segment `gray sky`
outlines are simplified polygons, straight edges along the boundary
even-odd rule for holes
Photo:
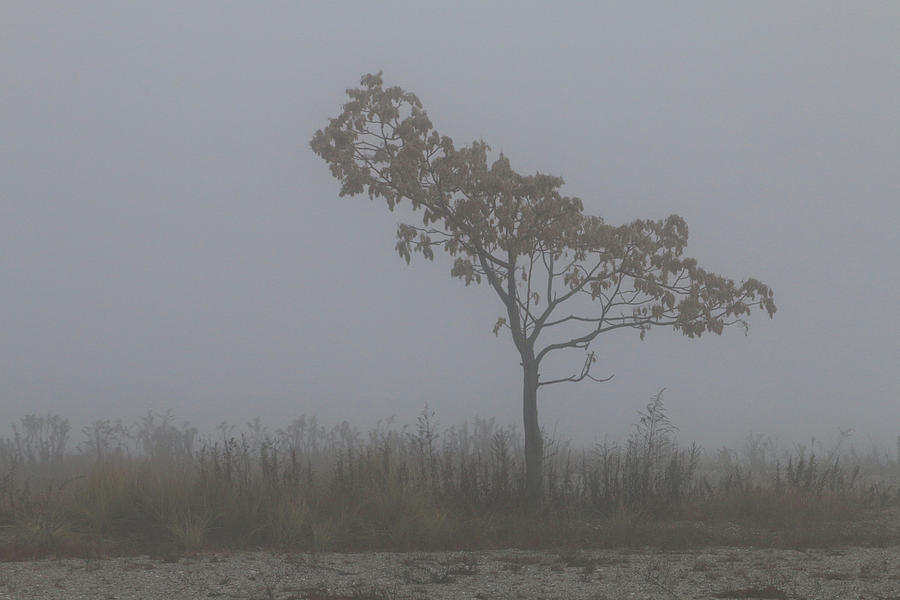
[[[778,309],[774,321],[755,313],[747,338],[738,329],[697,341],[656,329],[641,343],[632,332],[600,339],[598,374],[616,373],[612,383],[543,387],[539,406],[544,427],[580,441],[623,436],[650,395],[665,386],[669,413],[687,440],[732,445],[753,430],[798,441],[852,427],[857,445],[900,434],[900,328],[895,311],[900,290],[900,35],[900,2],[589,3],[427,3],[28,2],[4,1],[0,12],[0,424],[33,412],[55,411],[76,423],[168,409],[200,425],[260,417],[274,426],[305,412],[329,424],[345,418],[363,427],[392,413],[409,422],[427,401],[445,426],[477,414],[520,424],[522,375],[511,340],[490,334],[502,307],[489,290],[450,279],[448,260],[403,262],[393,251],[398,214],[366,198],[337,198],[338,184],[307,145],[313,133],[335,115],[362,74],[383,69],[386,82],[418,94],[437,129],[462,145],[481,137],[525,174],[538,170],[566,178],[565,191],[611,223],[681,214],[691,227],[688,252],[708,268],[739,280],[751,275],[774,287]],[[547,375],[568,375],[581,359],[575,357]]]

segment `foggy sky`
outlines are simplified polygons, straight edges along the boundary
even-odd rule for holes
[[[752,314],[749,336],[737,329],[697,341],[657,328],[641,343],[634,331],[598,338],[596,375],[616,374],[611,383],[542,387],[538,410],[546,429],[583,442],[622,437],[651,394],[666,386],[665,402],[682,438],[712,445],[736,442],[752,431],[799,441],[854,427],[853,442],[889,441],[900,431],[900,332],[896,312],[900,290],[900,35],[900,4],[889,2],[600,3],[538,6],[517,2],[408,3],[38,2],[3,2],[0,17],[0,435],[9,435],[8,422],[31,412],[56,412],[76,423],[167,410],[202,426],[260,418],[276,427],[304,412],[330,424],[345,418],[362,427],[393,414],[410,422],[427,401],[445,427],[477,414],[521,426],[521,370],[510,338],[490,334],[502,307],[490,291],[450,279],[447,259],[406,263],[394,253],[396,223],[407,217],[365,197],[338,198],[339,184],[307,145],[365,73],[384,70],[385,85],[399,85],[419,95],[437,129],[461,146],[482,138],[524,174],[540,171],[565,178],[564,194],[582,197],[586,212],[615,223],[679,213],[691,227],[688,252],[703,266],[738,280],[755,276],[776,290],[776,318]],[[583,360],[574,354],[571,363],[554,362],[543,377],[569,375]]]

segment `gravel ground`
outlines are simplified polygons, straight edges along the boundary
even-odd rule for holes
[[[269,552],[243,552],[199,555],[169,562],[145,556],[95,560],[71,559],[0,563],[0,599],[190,599],[203,598],[281,600],[496,599],[540,598],[577,599],[671,599],[730,598],[851,599],[900,599],[900,546],[884,548],[847,547],[803,551],[728,547],[672,552],[624,550],[558,552],[502,551],[447,553],[277,554]]]

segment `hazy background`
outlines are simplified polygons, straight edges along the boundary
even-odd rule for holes
[[[427,401],[445,426],[479,415],[521,425],[520,368],[510,339],[490,334],[501,307],[488,288],[469,288],[449,277],[449,261],[404,263],[394,252],[395,225],[402,216],[364,198],[337,198],[338,184],[307,145],[313,133],[335,115],[362,74],[384,69],[386,85],[400,85],[421,97],[437,129],[461,145],[482,137],[523,173],[539,170],[566,178],[565,193],[583,198],[587,210],[613,223],[680,213],[690,225],[689,253],[708,268],[739,280],[753,275],[775,288],[778,311],[774,321],[755,313],[748,338],[738,329],[694,342],[658,328],[643,343],[631,332],[599,339],[597,375],[616,374],[612,383],[543,387],[540,408],[544,427],[583,442],[623,436],[652,393],[667,386],[665,400],[683,438],[710,445],[733,444],[753,430],[799,441],[853,427],[855,443],[892,442],[900,430],[900,240],[900,35],[900,2],[599,3],[537,6],[519,2],[406,3],[44,2],[2,2],[0,26],[0,434],[25,413],[54,411],[81,425],[93,419],[167,410],[204,427],[259,417],[276,427],[304,412],[330,424],[346,418],[363,428],[392,414],[411,422]]]

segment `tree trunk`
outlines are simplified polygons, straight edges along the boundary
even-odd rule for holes
[[[526,493],[526,502],[531,507],[536,507],[540,504],[542,492],[542,476],[543,442],[539,425],[537,407],[538,367],[535,361],[526,359],[523,363],[524,380],[523,385],[523,408],[525,443]]]

